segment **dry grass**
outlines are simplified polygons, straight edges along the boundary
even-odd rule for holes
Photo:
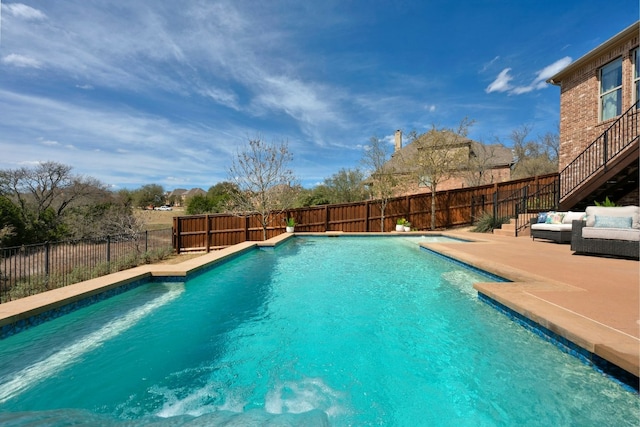
[[[155,230],[173,227],[173,217],[185,215],[184,208],[177,207],[170,211],[161,211],[137,209],[134,210],[134,215],[144,221],[146,231],[147,230]]]

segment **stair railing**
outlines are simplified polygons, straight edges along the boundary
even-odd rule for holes
[[[531,192],[529,186],[522,188],[521,199],[515,204],[515,233],[517,238],[519,233],[528,227],[531,215],[530,213],[537,213],[542,211],[546,211],[558,209],[559,203],[559,179],[555,179],[552,183],[539,187],[536,191]],[[521,223],[521,215],[527,218]]]
[[[498,218],[515,218],[515,232],[516,236],[529,225],[529,214],[538,212],[558,209],[559,203],[559,178],[555,178],[551,183],[542,186],[530,184],[505,194],[498,192],[493,193],[493,210],[492,214],[495,222]],[[522,221],[521,216],[527,217]]]
[[[633,142],[638,139],[638,124],[640,113],[636,112],[640,100],[634,104],[614,122],[581,153],[560,172],[560,199],[563,199],[577,188],[586,180],[602,169],[606,169],[607,163]]]

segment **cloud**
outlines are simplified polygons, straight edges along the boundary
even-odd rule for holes
[[[500,59],[500,56],[495,56],[492,60],[485,64],[484,65],[480,71],[482,73],[488,70],[494,63]]]
[[[504,92],[508,91],[512,89],[512,87],[509,82],[514,78],[509,74],[512,68],[507,68],[500,72],[500,73],[497,77],[485,90],[486,93],[499,92]]]
[[[499,92],[508,92],[509,95],[518,95],[531,92],[535,90],[539,90],[548,87],[546,81],[570,64],[572,60],[570,57],[566,56],[536,72],[536,76],[530,84],[526,85],[513,86],[510,82],[514,79],[510,74],[511,68],[504,69],[490,85],[485,90],[486,93]]]
[[[545,81],[552,77],[563,69],[567,67],[572,61],[571,57],[567,56],[549,65],[538,72],[536,79],[532,82],[531,86],[535,87],[536,89],[540,89],[547,86]]]
[[[57,141],[51,140],[48,140],[44,138],[37,138],[39,139],[41,144],[48,146],[58,146],[61,144]]]
[[[21,55],[17,54],[10,54],[2,58],[2,62],[9,65],[21,68],[41,68],[42,64],[36,59]]]
[[[41,11],[21,3],[9,3],[1,6],[6,10],[6,12],[13,16],[27,20],[42,20],[46,19],[46,15]]]

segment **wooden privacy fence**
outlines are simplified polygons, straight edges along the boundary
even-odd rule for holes
[[[258,215],[236,216],[225,214],[210,214],[173,217],[173,244],[177,253],[188,251],[208,251],[247,241],[262,241],[263,232]],[[287,217],[294,217],[297,224],[295,228],[296,232],[323,232],[332,231],[355,232],[381,232],[381,204],[377,199],[353,203],[316,206],[293,209],[274,215],[267,231],[267,239],[285,232],[285,221]],[[557,180],[558,173],[482,186],[436,192],[436,228],[446,228],[469,225],[484,212],[492,213],[497,201],[496,194],[508,194],[523,188],[536,188],[547,185]],[[384,213],[384,231],[394,231],[397,219],[404,218],[411,223],[411,227],[420,230],[428,230],[431,224],[431,209],[432,193],[397,197],[389,200]]]

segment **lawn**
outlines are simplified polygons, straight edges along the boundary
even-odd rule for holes
[[[173,216],[180,216],[184,215],[184,208],[177,207],[170,211],[162,211],[138,209],[134,210],[134,214],[139,218],[143,220],[145,225],[144,228],[147,230],[155,230],[169,228],[173,226]]]

